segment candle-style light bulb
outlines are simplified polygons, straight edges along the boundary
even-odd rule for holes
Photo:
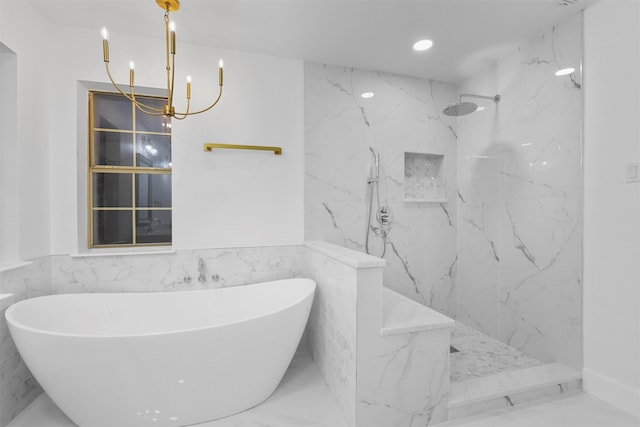
[[[219,86],[223,86],[223,71],[224,63],[223,59],[220,59],[219,62]]]
[[[134,86],[134,62],[132,61],[129,62],[130,70],[130,87],[133,88]]]
[[[187,96],[186,94],[187,99],[190,99],[191,95],[191,80],[192,82],[191,76],[187,76],[187,83],[186,90]]]
[[[172,21],[169,24],[170,33],[171,47],[171,53],[174,54],[176,53],[176,28],[175,23],[176,22]]]
[[[106,63],[110,62],[109,61],[109,47],[108,43],[109,33],[107,29],[103,26],[101,30],[101,34],[103,39],[103,61]]]

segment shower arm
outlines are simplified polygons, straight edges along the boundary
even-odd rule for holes
[[[461,102],[463,97],[486,99],[492,100],[496,103],[500,102],[501,96],[499,95],[491,96],[487,96],[471,94],[461,94],[458,98],[460,103]]]

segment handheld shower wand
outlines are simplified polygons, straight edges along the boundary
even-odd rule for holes
[[[370,186],[369,197],[369,204],[367,220],[365,243],[365,249],[368,255],[370,254],[369,243],[369,236],[371,231],[382,238],[383,242],[383,249],[380,257],[383,258],[386,252],[387,236],[391,223],[391,212],[387,206],[380,206],[379,181],[379,154],[370,146],[370,150],[374,157],[375,164],[375,168],[372,174],[367,180],[368,185]],[[374,186],[375,188],[376,196],[378,208],[376,214],[376,218],[380,227],[378,228],[371,226],[371,221],[373,201]]]
[[[367,182],[370,183],[374,181],[372,180],[379,181],[379,157],[378,152],[374,151],[372,147],[368,147],[374,156],[375,162],[375,172],[374,177],[370,177]]]

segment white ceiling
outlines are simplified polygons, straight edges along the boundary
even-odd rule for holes
[[[180,10],[171,16],[177,25],[178,42],[188,42],[337,65],[341,65],[452,82],[459,81],[485,65],[505,55],[520,41],[542,33],[545,29],[578,13],[597,0],[580,0],[574,5],[560,7],[559,3],[575,3],[576,0],[341,0],[182,0]],[[30,0],[48,21],[59,24],[96,29],[96,38],[104,24],[112,31],[141,35],[163,37],[163,11],[151,0]],[[412,43],[421,38],[431,38],[435,44],[429,51],[417,53],[412,50]]]

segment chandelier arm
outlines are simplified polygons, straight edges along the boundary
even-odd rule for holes
[[[109,78],[112,84],[118,91],[122,95],[137,106],[141,105],[150,110],[155,111],[161,113],[164,111],[163,110],[148,106],[139,102],[133,97],[124,92],[115,82],[110,72],[109,63],[105,62],[106,71]]]
[[[162,111],[152,111],[147,109],[149,108],[153,108],[139,102],[133,102],[136,108],[142,112],[148,115],[157,116],[164,116],[164,112]]]
[[[174,115],[175,118],[179,120],[183,120],[184,119],[190,115],[189,111],[190,109],[190,99],[187,99],[187,107],[185,113],[176,113],[176,115]],[[178,116],[182,116],[183,117],[178,117]]]
[[[187,116],[199,114],[207,111],[213,108],[219,101],[221,97],[222,93],[222,86],[220,86],[219,93],[216,99],[212,104],[205,108],[201,110],[192,112],[178,113]]]

